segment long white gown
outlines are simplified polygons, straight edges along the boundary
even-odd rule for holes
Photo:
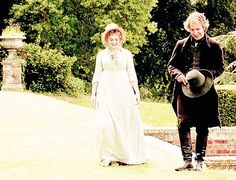
[[[122,47],[115,60],[112,59],[107,48],[99,52],[96,59],[96,66],[92,83],[98,83],[97,92],[96,113],[97,111],[96,120],[98,127],[97,143],[99,160],[101,161],[105,160],[122,162],[128,164],[138,164],[145,163],[147,159],[145,149],[144,135],[140,113],[138,105],[136,105],[135,95],[132,87],[131,82],[137,82],[137,78],[133,62],[133,56],[129,50],[123,48]]]

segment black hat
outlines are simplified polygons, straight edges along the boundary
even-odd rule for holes
[[[188,97],[192,98],[196,98],[202,96],[208,92],[212,86],[214,81],[213,81],[214,79],[212,74],[209,70],[203,69],[191,69],[186,75],[186,79],[188,80],[188,84],[186,85],[183,84],[182,86],[182,90],[184,94]]]

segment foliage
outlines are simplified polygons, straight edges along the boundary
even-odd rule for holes
[[[230,72],[224,72],[222,75],[217,78],[216,78],[214,83],[217,85],[229,85],[233,84],[236,85],[236,73]]]
[[[166,73],[167,65],[173,48],[178,39],[183,37],[187,35],[183,28],[183,22],[188,14],[192,9],[190,5],[188,0],[183,0],[179,1],[173,0],[159,0],[156,7],[152,11],[152,20],[158,24],[157,30],[154,34],[150,34],[147,36],[148,40],[148,44],[142,47],[139,54],[135,55],[136,63],[137,63],[136,68],[139,81],[142,86],[148,87],[153,95],[159,95],[162,100],[168,95],[168,77]],[[157,96],[152,98],[157,99]]]
[[[0,3],[0,18],[1,16],[0,21],[0,30],[1,30],[6,26],[4,20],[9,18],[9,13],[11,6],[15,3],[19,3],[23,0],[1,0]]]
[[[140,88],[141,99],[143,99],[145,101],[149,101],[162,102],[166,102],[166,97],[162,95],[166,94],[165,93],[165,87],[161,87],[160,84],[162,83],[156,84],[154,85],[156,86],[147,85],[149,84],[144,85],[141,85]]]
[[[235,30],[235,1],[231,0],[227,1],[221,0],[157,0],[117,0],[115,1],[107,0],[13,0],[1,0],[6,3],[1,7],[4,11],[0,12],[6,12],[5,9],[9,9],[14,1],[15,5],[11,8],[11,15],[12,19],[8,22],[20,22],[23,30],[26,34],[26,42],[34,42],[43,47],[47,45],[52,49],[57,49],[64,52],[68,56],[76,55],[77,59],[73,64],[72,73],[76,76],[90,83],[93,72],[95,63],[95,56],[99,49],[103,48],[100,39],[101,34],[108,23],[114,22],[122,26],[127,31],[127,41],[124,46],[131,50],[135,55],[135,63],[139,81],[142,87],[150,89],[147,93],[155,95],[159,94],[162,98],[168,96],[169,90],[169,80],[166,71],[166,66],[174,46],[177,40],[186,36],[187,32],[183,28],[183,22],[191,11],[196,10],[205,13],[210,22],[209,34],[212,36],[226,34],[230,31]],[[226,51],[226,59],[227,63],[232,62],[236,57]],[[91,85],[85,84],[85,89],[91,89]],[[9,17],[5,15],[3,17]]]
[[[199,1],[195,6],[197,11],[204,12],[207,18],[210,22],[210,27],[208,31],[208,33],[212,36],[216,36],[228,33],[228,32],[236,30],[235,29],[236,21],[235,16],[236,18],[235,9],[235,1],[233,0],[226,0],[228,1],[222,0],[209,0],[205,1]]]
[[[221,35],[214,38],[218,41],[219,41],[219,42],[224,48],[226,52],[226,56],[227,62],[228,64],[234,61],[235,61],[236,57],[236,31],[233,31],[231,32],[226,35]]]
[[[25,68],[24,66],[25,72],[25,79],[26,89],[30,89],[34,92],[55,92],[59,91],[68,93],[70,95],[76,95],[83,90],[83,83],[73,77],[71,71],[71,67],[76,60],[76,57],[70,57],[63,55],[63,53],[57,50],[49,49],[47,47],[41,48],[40,46],[33,44],[25,44],[23,48],[27,53],[27,55],[25,59],[26,63]]]
[[[235,104],[236,100],[236,85],[234,89],[218,89],[217,91],[219,95],[219,108],[220,116],[222,123],[223,126],[236,126],[235,119],[236,121],[236,108]]]
[[[236,3],[232,1],[225,2],[221,0],[211,1],[202,0],[196,1],[195,0],[191,1],[183,0],[179,1],[173,0],[159,0],[156,7],[152,11],[152,20],[158,24],[158,29],[156,33],[147,36],[148,38],[148,44],[142,47],[140,53],[137,55],[135,57],[137,63],[136,67],[138,75],[139,80],[141,85],[147,87],[151,90],[155,90],[156,88],[156,93],[150,93],[147,95],[155,94],[159,94],[160,92],[164,92],[160,97],[166,96],[167,99],[170,99],[170,84],[168,81],[169,78],[166,71],[166,66],[171,55],[171,52],[177,40],[185,37],[189,34],[183,29],[183,22],[187,17],[189,13],[195,10],[205,13],[210,22],[209,34],[215,36],[215,35],[226,34],[230,30],[232,30],[235,26],[235,9],[232,5]],[[236,58],[233,54],[226,51],[225,56],[226,62],[231,62]]]
[[[109,23],[114,22],[122,26],[127,31],[127,40],[126,47],[130,49],[133,53],[137,53],[140,47],[147,42],[146,37],[147,32],[154,32],[156,24],[150,22],[151,15],[150,13],[151,9],[155,6],[156,2],[155,0],[119,0],[115,1],[105,0],[35,0],[25,0],[18,4],[14,5],[11,11],[12,18],[16,21],[21,23],[23,28],[27,35],[27,42],[37,42],[42,48],[45,44],[49,44],[49,48],[63,50],[67,56],[77,55],[77,61],[74,63],[73,70],[74,75],[90,82],[92,75],[95,62],[95,55],[102,46],[100,39],[100,33],[104,31],[104,27]]]
[[[217,41],[218,40],[221,44],[224,48],[225,48],[230,52],[232,53],[236,53],[236,31],[232,31],[225,35],[222,35],[215,37]]]
[[[77,97],[81,96],[83,93],[84,95],[85,87],[84,81],[80,80],[82,79],[77,78],[72,75],[71,76],[67,76],[66,80],[65,78],[64,86],[62,90],[64,92],[68,95],[70,96]]]
[[[7,26],[4,30],[3,28],[2,35],[3,36],[24,36],[24,32],[21,31],[20,26],[19,24],[14,24]]]
[[[216,79],[216,84],[224,85],[225,84],[235,84],[236,82],[236,43],[236,31],[232,31],[226,35],[222,35],[215,37],[215,40],[217,40],[225,50],[225,66],[226,64],[225,72],[221,76]]]
[[[236,76],[236,60],[232,62],[232,64],[231,62],[227,68],[229,71],[230,72],[235,73]],[[236,78],[235,79],[236,81]]]

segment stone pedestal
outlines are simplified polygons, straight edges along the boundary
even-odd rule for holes
[[[23,87],[21,83],[21,65],[20,61],[16,60],[18,59],[17,57],[16,50],[12,49],[7,51],[9,52],[9,56],[6,59],[2,61],[3,69],[3,84],[1,88],[2,91],[23,91]]]
[[[22,72],[21,67],[21,63],[18,56],[17,55],[16,50],[22,46],[23,44],[22,39],[24,39],[24,37],[6,37],[0,36],[1,40],[2,40],[1,45],[8,50],[8,57],[1,62],[1,63],[3,67],[2,69],[3,73],[3,78],[1,90],[4,91],[23,91],[23,87],[21,83],[21,74]]]

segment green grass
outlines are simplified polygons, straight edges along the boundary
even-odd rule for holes
[[[142,117],[143,122],[147,125],[158,127],[172,126],[172,127],[177,125],[177,120],[171,105],[170,103],[163,103],[153,102],[141,101],[140,105],[140,109]],[[75,104],[89,108],[94,108],[90,103],[90,95],[82,95],[78,98],[71,97],[65,96],[59,95],[61,96],[49,95],[52,96],[58,99]],[[216,86],[217,89],[236,89],[236,85],[219,85],[221,86]]]
[[[143,122],[148,125],[156,127],[171,126],[176,126],[176,118],[174,112],[170,103],[165,103],[149,102],[141,101],[140,105],[140,109],[142,117]],[[94,108],[90,103],[90,96],[88,95],[81,95],[81,96],[77,98],[73,97],[64,96],[48,95],[51,96],[57,99],[62,100],[67,102],[94,109]]]
[[[34,97],[24,96],[16,96],[20,99],[14,101],[10,97],[8,102],[2,98],[2,117],[8,117],[8,120],[1,119],[3,125],[0,132],[1,151],[0,156],[0,179],[7,180],[31,179],[36,180],[57,180],[78,180],[76,179],[88,180],[176,180],[233,180],[236,176],[236,171],[230,170],[218,170],[208,169],[202,172],[177,172],[173,169],[181,164],[182,158],[175,155],[167,151],[151,146],[147,146],[147,150],[149,157],[149,162],[143,165],[114,167],[101,167],[98,163],[95,152],[94,114],[86,111],[73,110],[73,108],[65,109],[66,106],[62,103],[56,103],[51,107],[47,106],[47,102],[43,101],[39,101],[40,103],[38,107],[37,101],[31,101]],[[149,102],[141,102],[140,106],[143,118],[146,122],[149,119],[154,122],[160,122],[159,118],[163,119],[167,117],[167,121],[173,122],[172,117],[173,113],[170,104],[166,104]],[[78,98],[72,98],[64,96],[49,96],[51,97],[75,104],[91,108],[90,102],[90,96],[85,96]],[[12,103],[10,108],[5,104]],[[24,97],[25,101],[19,101]],[[31,104],[26,102],[37,102]],[[11,112],[7,113],[8,109]]]
[[[150,102],[146,102],[142,101],[140,104],[140,108],[143,121],[145,124],[157,127],[170,126],[176,126],[176,117],[170,103],[164,103]]]

